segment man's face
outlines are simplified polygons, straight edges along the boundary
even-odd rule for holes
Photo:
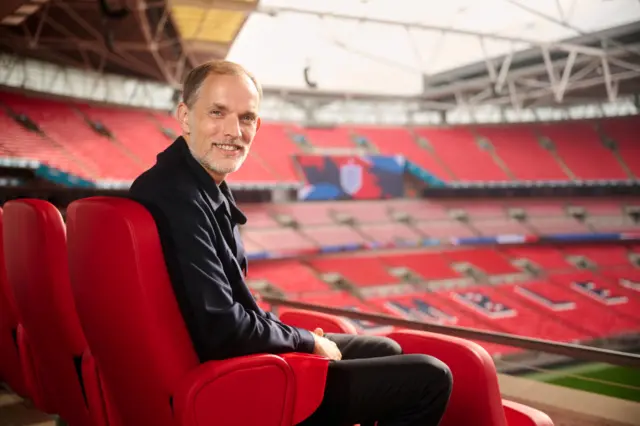
[[[179,106],[178,116],[184,136],[194,156],[218,183],[222,182],[228,174],[238,170],[248,155],[251,144],[260,125],[260,120],[258,116],[259,94],[253,82],[247,76],[221,75],[212,74],[206,78],[197,94],[197,98],[190,110],[184,103]]]

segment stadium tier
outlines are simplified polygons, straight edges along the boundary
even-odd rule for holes
[[[293,158],[300,154],[344,153],[378,155],[402,155],[431,175],[446,182],[553,181],[586,180],[633,180],[639,175],[638,150],[633,134],[640,123],[637,117],[574,122],[567,122],[533,125],[474,126],[445,128],[340,127],[324,129],[304,128],[282,123],[265,123],[258,134],[246,164],[229,179],[238,183],[295,183],[304,180]],[[155,155],[170,143],[174,136],[180,133],[178,124],[167,115],[156,112],[85,104],[70,101],[41,99],[21,94],[2,92],[0,96],[0,121],[7,130],[0,140],[0,155],[36,160],[77,176],[94,180],[129,181],[154,162]]]
[[[622,200],[610,199],[591,200],[579,198],[565,200],[551,199],[511,199],[504,200],[470,200],[466,202],[404,199],[381,201],[303,202],[268,204],[247,204],[245,208],[249,221],[242,231],[245,239],[251,245],[250,254],[259,255],[267,251],[276,256],[280,251],[303,250],[329,251],[346,250],[368,247],[405,247],[435,244],[458,244],[462,241],[479,241],[485,238],[496,238],[530,240],[551,235],[604,235],[614,232],[631,234],[640,230],[640,226],[630,213],[630,208],[640,206],[640,200],[630,198]],[[524,214],[519,217],[512,213],[520,209]],[[280,231],[278,240],[272,237]]]
[[[604,337],[636,333],[640,331],[639,267],[630,262],[636,250],[626,245],[562,247],[545,246],[513,248],[501,250],[493,248],[440,250],[436,252],[421,250],[375,254],[314,256],[293,260],[258,261],[248,274],[250,284],[261,291],[275,292],[296,300],[343,308],[385,313],[402,318],[502,332],[531,337],[567,342],[587,342]],[[513,348],[481,343],[491,354],[504,356],[518,351]],[[379,330],[371,324],[355,323],[361,332],[376,334]],[[571,262],[577,257],[584,257],[591,268],[587,270]],[[466,264],[485,275],[477,276],[459,268],[459,264]],[[534,273],[521,266],[524,259],[540,268]]]
[[[633,290],[640,271],[633,259],[640,255],[640,251],[627,246],[615,245],[594,248],[577,246],[563,249],[555,246],[525,246],[518,248],[497,248],[493,247],[469,249],[453,248],[395,250],[353,255],[349,254],[310,255],[296,259],[280,259],[256,261],[258,273],[253,270],[248,276],[253,280],[266,280],[283,293],[303,293],[307,290],[292,283],[305,280],[293,278],[282,288],[272,274],[288,268],[295,268],[306,276],[310,270],[321,276],[325,274],[328,283],[339,280],[357,290],[379,286],[387,287],[404,283],[410,283],[427,288],[466,286],[476,281],[498,283],[527,281],[539,276],[548,276],[553,280],[600,280],[604,282],[629,281],[624,287]],[[610,256],[615,253],[619,256],[614,262]]]
[[[546,180],[561,181],[569,179],[569,175],[564,171],[559,161],[547,150],[543,147],[536,135],[530,127],[525,125],[519,125],[507,126],[491,126],[477,128],[477,134],[486,140],[490,141],[494,148],[496,156],[500,158],[509,165],[509,169],[515,178],[521,180]],[[535,158],[535,162],[530,159]]]
[[[487,147],[482,148],[469,128],[435,129],[420,128],[415,130],[417,136],[427,143],[432,155],[444,163],[451,172],[451,179],[465,181],[502,181],[511,180],[509,173],[504,165],[499,164]]]

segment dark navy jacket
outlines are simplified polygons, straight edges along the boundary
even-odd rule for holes
[[[259,353],[313,352],[314,340],[310,332],[283,324],[273,314],[264,312],[257,304],[245,282],[247,261],[237,224],[245,224],[247,219],[237,207],[225,182],[219,186],[192,155],[184,139],[180,137],[158,156],[156,164],[136,179],[130,189],[130,197],[146,206],[156,221],[163,247],[165,258],[176,296],[196,351],[202,361]]]

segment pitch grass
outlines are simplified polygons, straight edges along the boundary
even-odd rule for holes
[[[525,377],[535,380],[585,391],[632,401],[640,402],[640,369],[613,366],[608,364],[594,363],[589,363],[556,369],[548,372],[538,372],[526,375]],[[593,379],[598,381],[592,381],[588,379]]]

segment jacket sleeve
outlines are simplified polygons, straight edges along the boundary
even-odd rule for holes
[[[156,219],[163,244],[166,261],[179,305],[197,351],[201,357],[208,359],[221,359],[257,353],[281,353],[294,352],[313,353],[315,342],[310,331],[289,326],[277,320],[274,316],[264,317],[234,301],[231,285],[226,277],[212,238],[223,238],[212,233],[213,225],[202,208],[184,192],[165,189],[161,195],[154,195],[146,204]]]

